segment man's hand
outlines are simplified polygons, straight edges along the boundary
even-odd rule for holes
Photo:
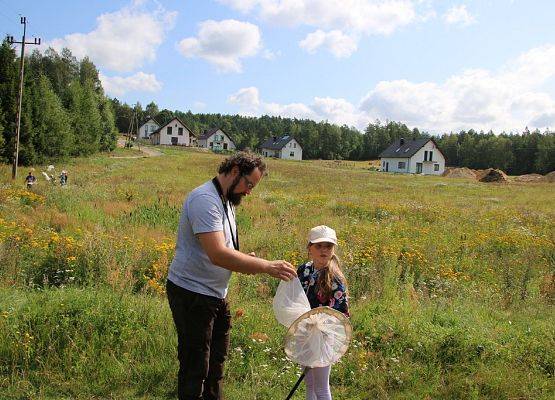
[[[273,277],[278,278],[285,281],[289,281],[297,276],[296,271],[292,265],[288,262],[283,260],[277,260],[273,261],[268,261],[269,266],[266,272],[269,275]]]

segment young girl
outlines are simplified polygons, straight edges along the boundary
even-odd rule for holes
[[[308,236],[308,252],[310,260],[299,267],[297,273],[312,308],[327,306],[339,311],[349,317],[349,311],[346,290],[346,281],[341,269],[339,260],[335,253],[335,247],[337,243],[336,232],[327,226],[321,225],[311,229]],[[330,366],[325,367],[308,369],[305,375],[306,395],[307,400],[332,400],[329,384]]]

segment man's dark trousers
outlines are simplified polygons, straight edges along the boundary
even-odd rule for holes
[[[227,300],[201,294],[190,291],[180,287],[168,280],[166,286],[168,299],[178,336],[178,358],[179,362],[178,385],[178,392],[179,400],[222,400],[223,365],[228,352],[231,326],[231,316]]]

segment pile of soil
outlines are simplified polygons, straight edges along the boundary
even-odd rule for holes
[[[479,179],[480,182],[507,182],[508,178],[506,174],[501,170],[495,169],[489,168],[491,169],[485,170],[488,171],[482,178]]]
[[[476,179],[476,175],[474,171],[473,170],[466,167],[457,168],[455,167],[448,167],[445,171],[442,176],[452,178],[465,178]]]
[[[555,171],[553,171],[545,175],[545,180],[549,182],[555,182]]]
[[[490,172],[491,168],[487,168],[489,169],[476,169],[472,171],[474,171],[476,175],[476,179],[479,180],[481,179]]]
[[[514,180],[518,182],[542,182],[546,180],[544,176],[539,174],[534,173],[532,174],[527,174],[515,177]]]

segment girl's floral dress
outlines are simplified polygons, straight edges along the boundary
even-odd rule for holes
[[[322,306],[327,306],[341,312],[348,317],[350,316],[349,311],[348,302],[346,294],[346,288],[343,282],[336,278],[334,280],[332,284],[332,294],[330,298],[325,298],[317,286],[318,278],[320,271],[313,266],[313,262],[310,261],[298,267],[297,274],[302,286],[308,298],[311,308],[314,308]]]

